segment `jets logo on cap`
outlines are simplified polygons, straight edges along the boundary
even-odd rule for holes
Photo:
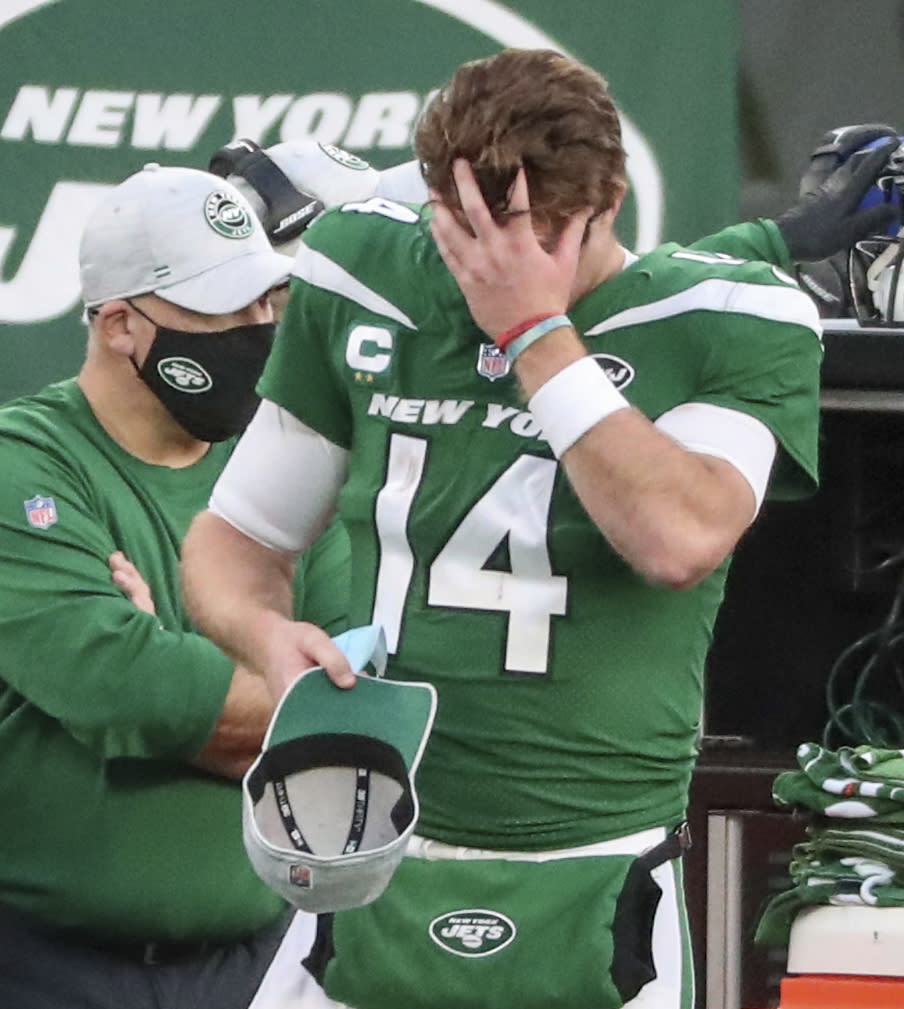
[[[158,375],[169,385],[182,392],[191,393],[204,393],[213,387],[213,382],[207,371],[198,364],[190,359],[178,357],[170,357],[161,360],[157,366]]]
[[[225,238],[242,239],[251,234],[254,226],[251,214],[242,206],[235,201],[233,197],[221,191],[215,191],[208,196],[205,202],[204,209],[205,218],[212,229]]]
[[[346,167],[354,170],[363,171],[367,170],[371,166],[368,162],[347,151],[330,144],[319,143],[318,145],[323,152],[333,160]]]
[[[466,909],[447,913],[436,918],[429,924],[429,935],[436,944],[448,952],[463,957],[485,957],[499,952],[514,940],[517,930],[513,921],[501,913],[484,909]]]

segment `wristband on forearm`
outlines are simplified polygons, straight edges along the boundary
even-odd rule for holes
[[[500,333],[495,340],[496,347],[504,351],[518,338],[529,333],[535,328],[552,319],[564,319],[565,321],[557,325],[570,325],[570,321],[565,316],[552,316],[543,314],[530,317]]]
[[[511,363],[530,345],[555,329],[572,326],[570,319],[564,315],[557,315],[543,318],[514,338],[508,341],[504,349],[508,359]]]
[[[571,363],[542,385],[529,400],[529,409],[558,459],[588,430],[611,413],[631,405],[615,387],[593,357],[585,356]]]

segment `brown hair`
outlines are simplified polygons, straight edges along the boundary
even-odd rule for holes
[[[507,216],[510,189],[520,165],[524,164],[534,220],[557,235],[569,216],[589,205],[599,213],[612,207],[625,182],[625,158],[618,116],[605,79],[591,68],[551,50],[506,49],[491,57],[463,64],[427,107],[416,130],[415,149],[428,185],[452,208],[460,207],[451,166],[456,158],[469,160],[488,206],[497,220]]]

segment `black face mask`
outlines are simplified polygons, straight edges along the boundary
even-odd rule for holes
[[[131,306],[156,326],[156,336],[142,365],[132,361],[139,376],[154,393],[177,423],[198,440],[210,442],[223,441],[241,432],[251,420],[260,401],[255,388],[274,340],[275,323],[247,324],[220,331],[198,333],[172,329],[159,325],[136,306]]]

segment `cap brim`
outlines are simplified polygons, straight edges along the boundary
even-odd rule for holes
[[[302,736],[335,733],[355,734],[379,739],[398,750],[412,775],[416,769],[432,727],[436,708],[436,691],[432,684],[389,680],[359,674],[356,685],[349,689],[337,688],[322,669],[317,668],[302,675],[285,693],[273,718],[264,747],[273,746]]]
[[[258,251],[230,259],[191,278],[171,285],[155,288],[154,293],[173,304],[204,314],[216,315],[236,312],[250,305],[272,288],[285,282],[289,278],[293,262],[291,258],[272,251]]]

